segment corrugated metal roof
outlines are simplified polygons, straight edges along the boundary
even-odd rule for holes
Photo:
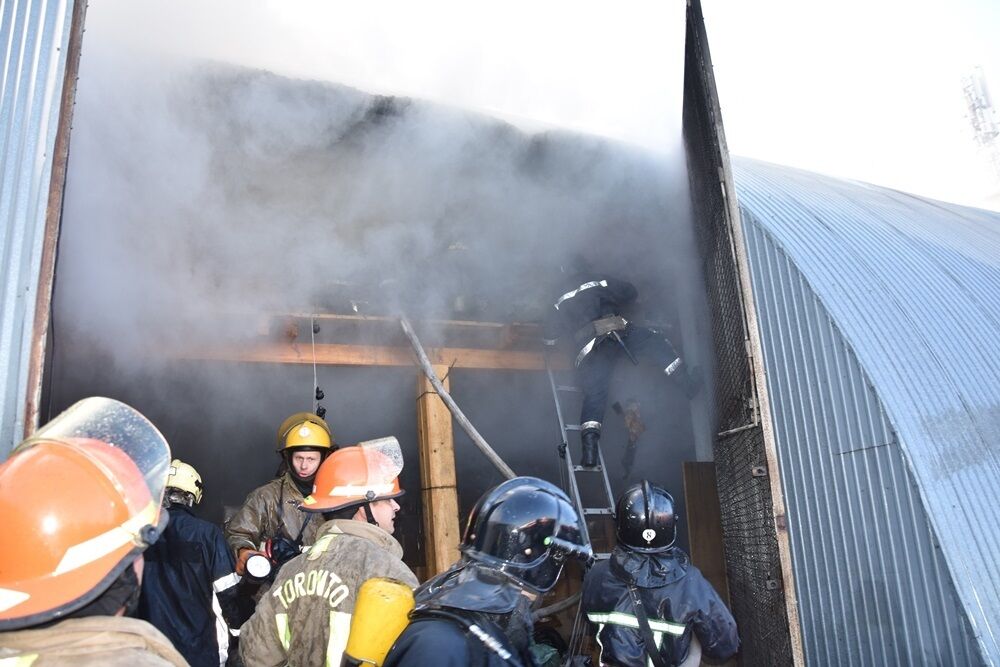
[[[901,448],[882,405],[849,345],[799,270],[749,210],[741,212],[756,306],[790,537],[805,656],[809,664],[855,666],[910,664],[967,665],[977,662],[978,651],[962,621],[963,615],[949,575],[939,554],[919,495],[903,460]]]
[[[937,202],[865,184],[845,181],[743,159],[734,161],[740,209],[785,253],[842,335],[874,389],[916,487],[982,656],[989,662],[1000,664],[1000,531],[1000,215]],[[886,490],[885,504],[901,498],[900,478],[878,479]],[[857,405],[862,396],[855,385],[841,400],[845,406]],[[837,434],[841,452],[854,447],[844,434]],[[892,525],[875,532],[879,538],[891,539]],[[804,326],[797,315],[783,326]],[[784,303],[787,295],[779,295],[774,303]],[[815,340],[785,343],[813,345]],[[864,417],[876,426],[878,419]]]
[[[0,2],[0,161],[0,255],[2,270],[2,286],[0,290],[0,458],[20,440],[24,426],[28,367],[36,296],[57,124],[59,119],[62,87],[73,5],[71,1],[24,0]]]

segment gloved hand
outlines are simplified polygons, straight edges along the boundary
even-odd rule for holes
[[[276,537],[267,541],[265,545],[265,552],[274,563],[280,567],[285,563],[301,554],[302,550],[300,545],[284,537]]]
[[[246,572],[246,563],[249,558],[254,555],[257,554],[267,557],[266,553],[246,547],[239,550],[236,565],[236,573],[241,576],[244,576]]]

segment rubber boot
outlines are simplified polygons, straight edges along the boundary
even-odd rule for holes
[[[598,451],[600,435],[599,431],[587,431],[582,433],[581,437],[582,445],[582,455],[581,464],[583,467],[592,468],[598,466]]]

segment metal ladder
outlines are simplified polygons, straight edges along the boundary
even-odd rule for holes
[[[564,417],[559,393],[583,393],[579,387],[557,384],[545,354],[545,366],[552,393],[560,429],[561,441],[558,447],[559,455],[564,462],[566,479],[571,497],[581,518],[583,538],[587,544],[591,543],[587,521],[588,516],[605,516],[614,519],[614,499],[603,456],[603,446],[598,449],[599,465],[593,468],[587,468],[574,464],[568,444],[568,431],[581,431],[581,425],[567,423]],[[602,488],[606,506],[584,507],[577,477],[580,473],[587,474],[600,474],[602,478]],[[610,552],[593,552],[597,559],[609,558]]]

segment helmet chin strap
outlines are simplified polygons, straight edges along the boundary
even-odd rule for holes
[[[364,510],[367,522],[373,525],[377,526],[379,525],[374,516],[371,510],[370,503],[366,501],[362,506]]]
[[[379,525],[375,518],[371,509],[371,503],[375,500],[376,496],[373,490],[369,489],[366,493],[366,501],[362,505],[368,523],[377,526]]]

